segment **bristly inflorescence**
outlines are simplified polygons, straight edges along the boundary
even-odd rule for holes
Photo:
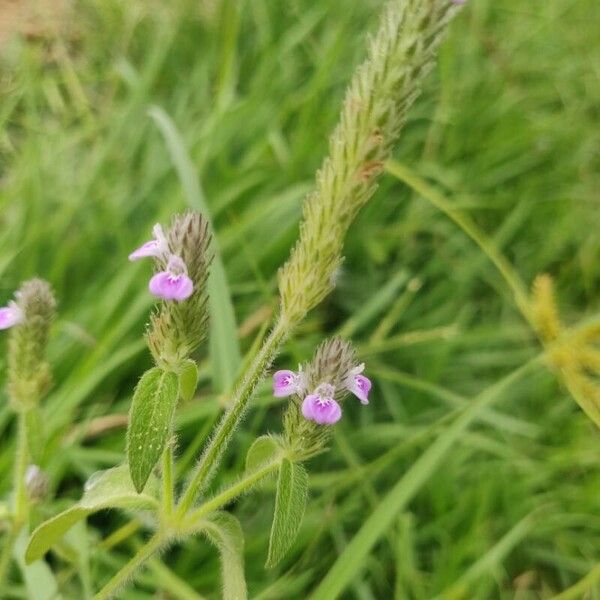
[[[279,272],[279,283],[283,316],[293,323],[299,320],[329,293],[334,284],[334,275],[342,260],[343,239],[356,214],[375,192],[377,178],[406,119],[408,110],[419,93],[423,79],[431,68],[447,22],[460,7],[451,0],[407,0],[403,2],[392,1],[384,12],[378,33],[371,41],[368,58],[358,70],[347,91],[340,121],[330,140],[329,153],[317,175],[316,189],[305,201],[299,239],[289,260]]]
[[[147,342],[157,364],[172,368],[191,355],[206,335],[208,315],[207,281],[212,257],[209,251],[211,236],[208,223],[200,213],[189,211],[173,217],[170,228],[165,232],[159,223],[153,227],[154,239],[144,244],[130,255],[130,260],[150,257],[154,259],[156,271],[149,283],[149,291],[163,301],[152,315],[147,335]]]
[[[298,372],[286,370],[277,371],[273,377],[273,392],[276,397],[290,396],[290,402],[284,417],[285,440],[290,452],[299,459],[305,459],[325,449],[332,428],[326,426],[335,424],[342,416],[341,405],[348,393],[352,393],[364,404],[368,404],[368,396],[371,386],[370,380],[362,374],[365,364],[357,364],[355,352],[350,342],[336,338],[325,341],[318,347],[311,362],[299,368]]]
[[[9,340],[8,363],[9,393],[13,407],[17,410],[27,410],[34,407],[50,386],[51,382],[50,369],[45,359],[45,352],[50,326],[55,316],[56,303],[50,284],[40,279],[33,279],[23,283],[15,295],[15,300],[10,302],[7,307],[0,309],[0,320],[3,324],[2,328],[12,327]]]

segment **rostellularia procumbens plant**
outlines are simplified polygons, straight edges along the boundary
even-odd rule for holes
[[[371,41],[368,58],[358,70],[346,94],[340,121],[331,138],[329,154],[318,174],[315,190],[305,201],[299,237],[289,259],[279,272],[280,311],[271,331],[239,380],[228,406],[192,472],[182,484],[174,480],[173,450],[174,440],[173,416],[179,400],[193,396],[198,378],[194,352],[205,336],[207,313],[206,284],[210,262],[209,235],[205,220],[195,212],[176,216],[168,230],[156,224],[153,239],[129,255],[131,260],[151,258],[156,266],[148,288],[161,302],[151,317],[146,338],[155,363],[139,380],[132,402],[127,437],[127,463],[92,477],[79,503],[36,528],[25,551],[28,562],[41,558],[77,520],[103,508],[121,508],[153,515],[139,520],[153,529],[150,538],[96,595],[97,600],[114,597],[154,553],[191,535],[203,534],[218,547],[223,562],[223,598],[238,600],[247,597],[243,569],[243,534],[237,519],[222,508],[270,476],[277,476],[276,499],[267,564],[275,565],[291,546],[299,528],[307,497],[308,477],[304,462],[326,449],[333,425],[341,418],[345,399],[350,393],[366,405],[371,385],[349,342],[337,339],[325,341],[316,351],[312,360],[297,371],[276,371],[273,382],[275,396],[288,398],[282,434],[258,437],[248,452],[245,471],[236,482],[212,495],[208,487],[257,387],[285,341],[305,315],[333,289],[335,273],[341,263],[344,237],[359,210],[372,196],[379,176],[426,74],[431,69],[444,29],[461,4],[452,0],[392,0],[385,9],[378,32]]]
[[[45,447],[43,425],[40,403],[50,387],[52,378],[49,365],[44,358],[50,326],[54,318],[56,303],[53,293],[48,283],[39,279],[33,279],[23,283],[7,306],[0,308],[0,330],[9,330],[8,351],[8,393],[10,405],[16,416],[17,424],[17,444],[14,460],[10,532],[4,540],[0,561],[0,582],[4,577],[12,557],[14,545],[18,536],[28,526],[30,506],[42,498],[47,487],[47,478],[36,463],[42,460]]]

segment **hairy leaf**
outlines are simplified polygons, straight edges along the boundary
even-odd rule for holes
[[[308,474],[302,465],[284,458],[281,464],[277,486],[276,500],[274,517],[270,537],[266,567],[274,567],[285,555],[295,540],[301,524],[306,505],[308,489]]]
[[[154,367],[143,374],[135,390],[131,408],[127,437],[127,452],[131,479],[138,494],[142,491],[153,469],[159,460],[165,447],[170,432],[174,412],[178,396],[178,379],[175,373],[164,371],[158,367]]]
[[[248,450],[246,457],[246,472],[252,472],[266,463],[272,461],[281,450],[280,443],[276,437],[269,435],[265,435],[256,439]]]
[[[86,483],[83,497],[77,504],[41,524],[32,534],[25,553],[25,559],[28,565],[43,556],[73,525],[88,515],[103,509],[112,508],[144,509],[157,510],[160,504],[157,499],[159,485],[156,478],[151,478],[144,494],[138,494],[131,484],[127,464],[96,473]]]

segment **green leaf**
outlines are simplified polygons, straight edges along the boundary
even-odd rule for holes
[[[248,450],[246,457],[246,472],[250,472],[275,459],[277,455],[281,452],[281,445],[276,437],[269,435],[265,435],[256,439]]]
[[[106,508],[117,508],[158,510],[159,504],[157,499],[159,484],[157,479],[153,477],[149,480],[146,490],[143,494],[139,494],[132,486],[127,465],[122,465],[114,468],[96,473],[86,482],[84,494],[79,503],[41,524],[32,534],[25,555],[25,560],[29,564],[40,558],[76,523],[90,514]]]
[[[182,365],[179,374],[179,395],[183,402],[189,402],[193,397],[197,386],[198,378],[198,368],[196,362],[191,359],[186,359]]]
[[[40,560],[32,562],[26,560],[25,555],[27,540],[26,530],[23,528],[16,541],[13,551],[14,557],[20,569],[27,592],[27,598],[30,600],[62,600],[62,596],[59,592],[58,584],[50,568],[45,562]]]
[[[170,433],[175,408],[178,396],[178,379],[175,373],[164,371],[158,367],[154,367],[143,374],[135,390],[131,408],[127,437],[127,453],[131,478],[138,493],[142,491],[154,467],[160,459]]]
[[[301,524],[306,505],[308,492],[308,474],[302,465],[284,458],[281,464],[277,486],[276,500],[274,517],[270,537],[266,567],[273,567],[282,559],[294,542]]]
[[[245,600],[247,596],[244,568],[244,541],[243,532],[238,520],[228,513],[221,511],[208,515],[201,523],[199,528],[218,549],[220,553],[222,568],[223,600]]]
[[[210,333],[209,346],[212,365],[211,371],[215,390],[219,392],[225,392],[232,388],[241,365],[241,352],[237,335],[237,325],[226,273],[219,249],[218,240],[215,235],[212,245],[214,256],[208,280],[210,324]],[[183,139],[169,115],[160,107],[152,106],[147,113],[153,119],[165,140],[171,160],[177,172],[189,206],[193,209],[201,211],[212,227],[209,207],[200,183],[196,167],[192,161]]]

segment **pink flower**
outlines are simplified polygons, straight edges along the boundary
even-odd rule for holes
[[[342,415],[342,411],[340,405],[333,399],[335,388],[330,384],[322,384],[316,388],[314,393],[307,396],[304,400],[302,406],[302,413],[304,417],[317,423],[331,425],[339,421]]]
[[[297,373],[290,370],[279,370],[273,374],[273,395],[276,397],[284,397],[296,394],[302,394],[305,388],[304,375],[301,370]]]
[[[169,252],[168,243],[166,237],[160,224],[154,224],[153,231],[154,239],[145,243],[134,251],[129,256],[129,261],[135,261],[147,257],[161,258],[167,256]]]
[[[365,376],[361,374],[364,369],[364,362],[351,370],[346,382],[346,388],[359,399],[362,404],[365,405],[369,403],[368,396],[370,390],[372,386],[371,381]]]
[[[24,318],[24,314],[20,307],[13,301],[10,301],[6,307],[0,307],[0,330],[7,329],[23,322]]]
[[[183,301],[191,296],[194,290],[193,282],[187,273],[187,267],[181,258],[175,255],[171,255],[168,262],[166,270],[158,273],[152,277],[149,283],[149,289],[152,294],[165,300]]]

